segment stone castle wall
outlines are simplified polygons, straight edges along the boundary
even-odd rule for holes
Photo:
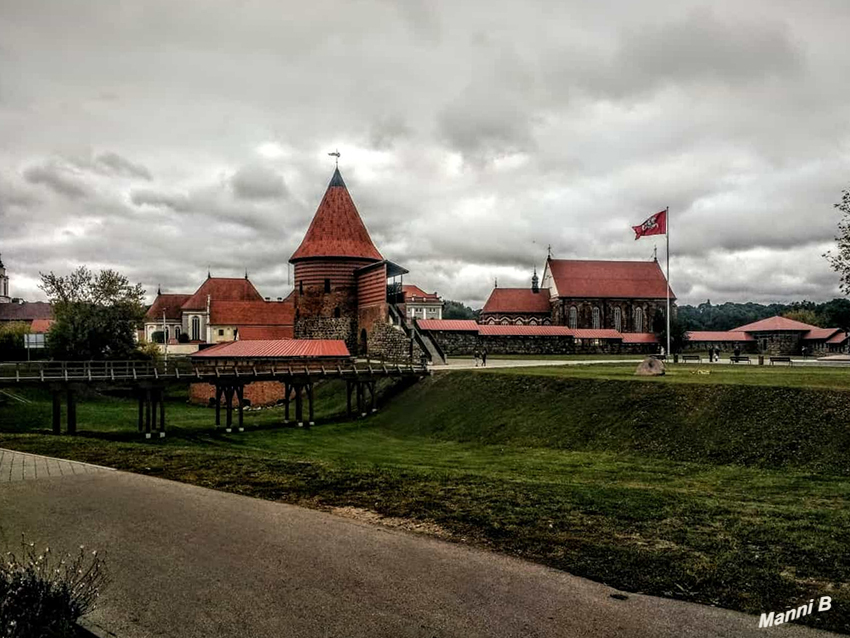
[[[348,349],[351,354],[358,353],[357,328],[356,320],[350,317],[315,317],[301,318],[295,321],[295,339],[311,339],[344,340]]]
[[[413,362],[418,364],[421,359],[422,351],[418,344],[410,339],[402,330],[384,322],[376,322],[368,334],[368,354],[369,358],[382,359],[386,361],[409,363]]]

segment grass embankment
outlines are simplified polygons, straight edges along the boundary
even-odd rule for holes
[[[17,434],[0,435],[0,445],[108,465],[264,498],[322,507],[354,506],[394,517],[432,523],[448,537],[528,558],[629,590],[671,596],[752,612],[781,610],[822,594],[834,597],[833,610],[806,618],[806,623],[850,632],[850,535],[847,422],[850,418],[850,392],[807,388],[752,387],[654,380],[647,382],[544,375],[470,372],[438,375],[411,388],[374,418],[354,423],[329,423],[309,430],[269,429],[228,436],[194,426],[211,423],[211,410],[169,404],[172,433],[162,443],[115,441],[117,431],[73,438]],[[135,403],[108,398],[89,415],[110,413],[133,436]],[[247,425],[281,419],[279,409],[248,414]],[[19,408],[0,408],[0,423],[7,426]],[[332,385],[324,389],[328,402],[343,406]],[[80,429],[92,428],[80,403]],[[49,404],[38,401],[45,422],[49,424]]]

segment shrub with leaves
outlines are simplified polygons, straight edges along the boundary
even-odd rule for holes
[[[105,565],[97,551],[88,552],[81,545],[78,554],[53,555],[49,547],[39,552],[33,543],[26,543],[22,538],[20,555],[9,552],[0,563],[0,638],[27,638],[31,637],[60,638],[77,637],[76,620],[92,610],[100,591],[106,582]]]

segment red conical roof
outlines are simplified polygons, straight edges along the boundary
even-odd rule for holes
[[[351,257],[379,261],[384,260],[373,243],[365,226],[343,181],[338,169],[336,169],[309,228],[301,244],[290,258],[291,262],[306,258],[329,257]]]

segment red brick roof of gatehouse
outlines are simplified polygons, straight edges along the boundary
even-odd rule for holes
[[[657,343],[656,335],[652,333],[622,333],[622,339],[623,343]]]
[[[838,331],[835,335],[828,339],[826,343],[831,344],[839,344],[843,343],[846,339],[846,334],[842,331]]]
[[[209,295],[212,301],[265,301],[261,295],[247,278],[230,278],[208,277],[196,292],[180,307],[184,310],[206,310],[207,296]]]
[[[156,298],[151,306],[147,311],[145,315],[145,319],[158,320],[162,320],[163,310],[167,319],[177,320],[181,319],[181,307],[191,298],[192,294],[164,294],[160,293]]]
[[[479,334],[483,336],[538,336],[543,337],[566,336],[574,336],[575,331],[563,326],[535,326],[513,325],[502,325],[500,324],[492,325],[483,324],[479,326]]]
[[[575,329],[571,331],[576,339],[600,339],[623,340],[623,334],[613,329]]]
[[[755,341],[754,337],[748,333],[737,330],[731,331],[692,331],[688,332],[689,341],[696,342],[734,342]]]
[[[763,319],[734,329],[735,331],[752,332],[765,332],[786,331],[807,332],[818,327],[780,316]]]
[[[35,334],[42,333],[46,333],[50,328],[54,321],[53,319],[36,319],[32,321],[30,327],[30,331]]]
[[[551,314],[550,296],[547,289],[542,289],[536,293],[529,288],[494,288],[491,293],[481,312],[485,313],[518,314]]]
[[[261,300],[263,301],[212,301],[210,305],[210,324],[214,326],[224,325],[287,326],[292,326],[294,322],[294,304],[290,302],[274,302]]]
[[[622,298],[659,299],[666,298],[667,292],[666,280],[659,264],[655,261],[616,261],[548,259],[548,265],[560,297],[577,298]],[[676,298],[671,288],[670,299]]]
[[[343,340],[302,340],[288,339],[286,340],[244,340],[222,343],[212,347],[201,350],[191,355],[194,358],[290,358],[347,357],[351,356]]]
[[[359,258],[378,261],[384,260],[373,243],[366,227],[360,216],[338,169],[336,169],[303,240],[291,257],[290,262],[307,258],[328,257],[338,257]]]
[[[271,340],[292,339],[294,336],[294,327],[290,325],[288,326],[237,326],[239,339],[243,341],[260,340]]]
[[[480,326],[475,320],[449,320],[427,319],[418,319],[416,323],[421,330],[448,331],[459,331],[478,332]]]
[[[831,338],[831,337],[841,330],[838,328],[813,328],[803,335],[803,340],[826,340]],[[843,330],[842,335],[843,337]]]

